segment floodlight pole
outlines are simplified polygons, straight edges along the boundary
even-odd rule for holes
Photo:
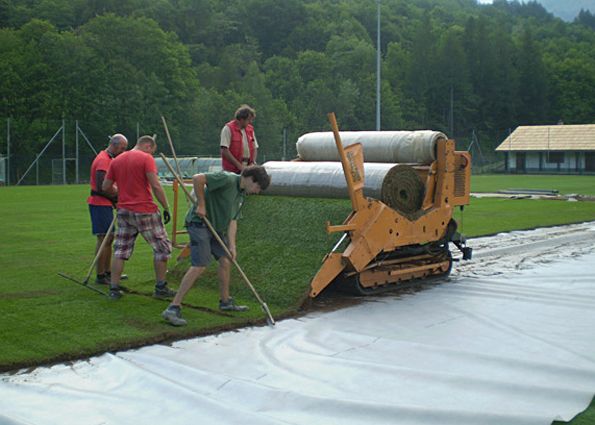
[[[7,165],[6,186],[10,185],[10,118],[7,118]]]
[[[75,178],[75,183],[79,185],[79,139],[78,124],[78,120],[76,120],[75,123],[75,149],[76,153],[75,168],[76,168],[75,173],[76,173]]]
[[[62,160],[63,180],[63,185],[66,185],[66,165],[65,144],[65,119],[63,119],[62,122]]]
[[[287,128],[284,128],[283,131],[283,153],[282,160],[285,161],[286,159],[286,153],[287,135]]]
[[[381,0],[377,0],[377,53],[376,64],[377,70],[376,93],[376,131],[380,131],[381,127],[381,50],[380,19],[380,10]]]

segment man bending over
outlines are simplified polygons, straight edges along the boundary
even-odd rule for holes
[[[266,190],[270,183],[270,177],[263,166],[248,166],[243,169],[240,175],[227,172],[219,172],[193,175],[194,192],[197,199],[197,206],[190,208],[186,217],[186,225],[190,237],[191,259],[191,266],[182,279],[179,290],[172,302],[166,310],[162,312],[162,317],[174,326],[182,326],[186,324],[186,320],[181,317],[181,304],[185,296],[210,263],[212,254],[219,262],[218,276],[219,280],[220,297],[219,308],[224,311],[244,311],[248,309],[246,306],[236,305],[230,296],[229,289],[231,262],[223,249],[205,224],[203,218],[207,218],[227,246],[233,258],[236,258],[236,245],[237,219],[246,194],[257,194],[262,190]]]

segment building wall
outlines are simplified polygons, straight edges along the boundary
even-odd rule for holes
[[[566,174],[585,173],[585,152],[564,152],[564,156],[563,161],[559,163],[547,161],[548,156],[548,152],[525,152],[525,172],[530,173],[534,172],[553,173],[562,173]],[[509,172],[523,172],[522,170],[517,170],[517,160],[518,152],[508,152],[507,168]],[[550,152],[549,155],[556,155]]]

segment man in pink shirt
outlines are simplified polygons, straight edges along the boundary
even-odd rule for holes
[[[101,151],[94,160],[91,167],[90,177],[91,195],[87,198],[91,219],[93,233],[97,238],[95,253],[96,254],[104,239],[109,238],[103,250],[98,259],[96,267],[97,275],[95,282],[99,284],[108,284],[110,280],[110,263],[112,252],[112,246],[113,233],[108,235],[107,232],[113,219],[113,209],[118,196],[102,191],[102,185],[112,159],[126,150],[128,142],[125,136],[121,134],[116,134],[111,137],[107,149]]]
[[[118,228],[114,249],[110,288],[110,298],[115,299],[121,298],[122,294],[119,284],[125,261],[129,259],[132,254],[136,238],[140,232],[143,237],[153,248],[156,283],[154,297],[165,298],[174,296],[175,292],[168,288],[166,280],[167,261],[170,256],[172,247],[164,226],[170,219],[168,202],[157,175],[157,166],[152,155],[156,149],[155,140],[149,136],[141,136],[133,149],[122,154],[112,161],[102,187],[104,191],[113,193],[115,183],[118,189],[118,199],[117,210]],[[153,200],[153,193],[163,208],[163,223],[157,206]]]

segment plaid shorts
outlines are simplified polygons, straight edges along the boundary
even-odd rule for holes
[[[143,238],[152,246],[155,260],[162,261],[168,261],[172,250],[172,246],[158,212],[154,213],[137,213],[122,209],[118,209],[117,215],[118,227],[114,247],[114,257],[124,260],[128,260],[131,257],[137,236],[140,232]]]

